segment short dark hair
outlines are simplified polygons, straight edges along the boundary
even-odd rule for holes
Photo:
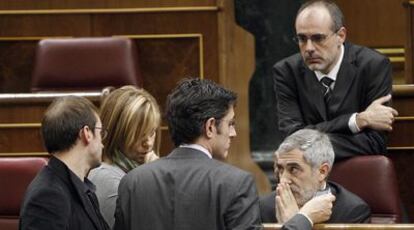
[[[88,99],[77,96],[66,96],[55,99],[46,111],[42,121],[42,125],[41,130],[44,144],[48,152],[51,154],[58,152],[70,150],[75,145],[80,131],[84,126],[88,126],[91,130],[95,130],[95,125],[97,121],[97,109]]]
[[[232,105],[235,105],[237,98],[235,93],[222,87],[210,80],[196,79],[185,79],[167,96],[166,111],[166,116],[168,123],[170,133],[173,141],[176,146],[184,143],[189,144],[194,142],[196,138],[200,137],[203,133],[203,128],[207,120],[214,117],[217,121],[216,125],[218,126],[221,119],[225,116]]]
[[[342,12],[338,6],[332,1],[328,0],[313,0],[309,1],[306,1],[302,4],[297,13],[296,18],[297,18],[300,13],[307,8],[315,6],[321,6],[325,7],[328,11],[332,20],[332,24],[331,29],[333,32],[337,32],[340,28],[344,26],[344,17]]]

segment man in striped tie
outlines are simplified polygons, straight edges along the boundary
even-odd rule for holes
[[[384,154],[386,150],[386,132],[391,131],[394,119],[399,113],[388,105],[391,99],[392,81],[390,60],[373,50],[346,42],[346,30],[343,24],[343,14],[336,4],[327,0],[317,0],[315,1],[306,1],[298,11],[295,24],[296,32],[294,39],[298,44],[300,52],[276,63],[274,69],[275,90],[277,94],[279,127],[288,135],[302,128],[316,129],[328,133],[333,145],[335,153],[335,159],[339,160],[357,155],[370,154]]]

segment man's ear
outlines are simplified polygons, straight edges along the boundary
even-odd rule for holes
[[[326,181],[330,171],[330,167],[328,163],[326,163],[326,162],[322,164],[319,168],[319,181]]]
[[[214,134],[216,131],[216,125],[215,127],[216,119],[214,118],[209,118],[205,123],[205,128],[204,126],[205,131],[204,129],[207,138],[212,138]]]
[[[93,134],[91,129],[87,126],[85,126],[81,129],[80,130],[78,134],[79,139],[85,144],[89,144],[93,138]]]
[[[341,27],[337,32],[337,34],[339,38],[341,43],[343,44],[345,42],[346,38],[346,29],[345,27]]]

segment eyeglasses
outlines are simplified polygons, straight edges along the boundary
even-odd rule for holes
[[[99,129],[100,130],[101,138],[104,139],[107,137],[108,131],[103,127],[95,127],[95,129]]]
[[[306,44],[308,40],[312,40],[310,41],[314,44],[320,45],[324,43],[328,38],[337,33],[338,32],[333,32],[333,33],[329,35],[323,34],[318,33],[318,34],[307,35],[303,34],[297,34],[297,35],[293,37],[293,39],[297,44],[301,45]]]

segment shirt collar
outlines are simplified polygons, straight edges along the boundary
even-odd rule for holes
[[[344,55],[344,46],[342,43],[340,51],[340,56],[337,62],[331,71],[327,74],[323,74],[322,72],[318,71],[314,71],[319,82],[324,76],[326,76],[331,79],[335,81],[336,81],[337,75],[339,71],[339,69],[341,65]]]
[[[211,160],[212,158],[212,156],[210,152],[204,147],[200,145],[196,144],[182,144],[178,147],[190,148],[198,150],[202,152],[207,155]]]
[[[87,191],[95,192],[96,188],[94,184],[86,177],[85,176],[83,183],[81,180],[77,175],[70,170],[69,169],[69,173],[72,181],[79,190],[84,192],[85,193],[89,192]]]

